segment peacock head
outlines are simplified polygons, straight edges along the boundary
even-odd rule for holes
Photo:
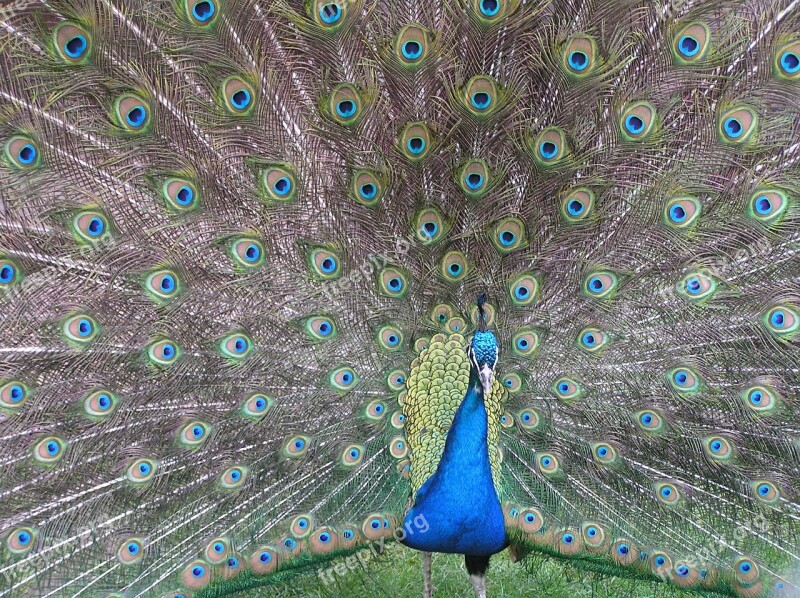
[[[478,308],[478,329],[473,336],[468,351],[471,363],[476,368],[485,394],[490,393],[494,378],[494,369],[498,360],[499,350],[496,336],[486,328],[486,315],[484,309],[486,294],[481,294],[478,298],[477,304]]]

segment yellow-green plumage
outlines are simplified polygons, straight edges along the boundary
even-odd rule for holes
[[[460,334],[437,334],[430,339],[430,343],[412,363],[403,410],[406,419],[405,434],[412,456],[410,478],[412,489],[415,493],[436,470],[455,414],[467,390],[470,365],[466,350],[467,340]],[[502,487],[500,470],[501,456],[498,447],[500,431],[500,419],[508,394],[499,380],[495,378],[490,396],[484,398],[488,419],[488,448],[494,482],[499,493]]]

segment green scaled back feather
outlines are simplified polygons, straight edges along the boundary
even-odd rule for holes
[[[543,555],[581,570],[743,597],[795,594],[800,580],[800,421],[798,417],[800,318],[800,4],[789,0],[714,1],[422,0],[16,0],[0,10],[0,595],[219,595],[269,584],[291,585],[294,574],[396,535],[412,492],[434,469],[459,396],[434,413],[437,441],[427,446],[421,420],[405,425],[433,381],[419,373],[447,338],[468,339],[476,327],[475,299],[487,292],[489,323],[501,343],[491,435],[493,473],[516,557]],[[464,381],[463,347],[442,358],[448,392]]]

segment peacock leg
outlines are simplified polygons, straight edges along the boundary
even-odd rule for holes
[[[488,568],[490,556],[475,556],[465,555],[465,562],[467,570],[470,576],[470,580],[478,598],[486,598],[485,575]]]
[[[431,566],[432,552],[423,552],[423,594],[424,598],[431,598],[433,590],[431,575]]]

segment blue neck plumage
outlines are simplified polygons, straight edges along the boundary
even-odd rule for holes
[[[466,394],[456,413],[447,437],[444,450],[436,471],[418,491],[414,505],[406,515],[405,528],[413,530],[415,518],[425,517],[426,533],[410,533],[403,542],[407,545],[424,551],[457,553],[475,556],[486,556],[502,550],[506,544],[503,514],[492,477],[487,438],[488,429],[487,412],[484,404],[483,389],[475,366],[470,369],[470,379]]]

